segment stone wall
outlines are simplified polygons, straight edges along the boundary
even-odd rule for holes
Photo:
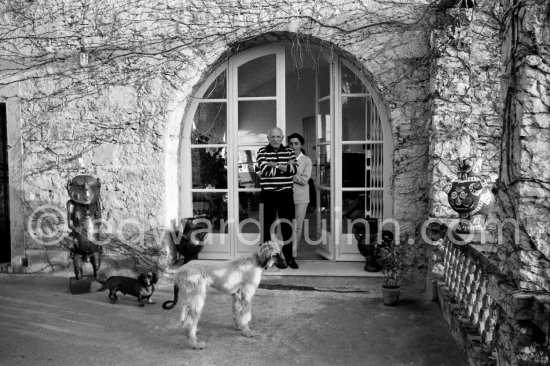
[[[548,46],[549,35],[548,16],[548,4],[543,1],[513,2],[503,1],[499,3],[485,1],[472,8],[449,8],[440,13],[431,40],[434,56],[430,85],[433,115],[430,128],[430,217],[444,218],[459,217],[450,209],[443,187],[456,178],[456,159],[481,152],[484,162],[483,173],[496,180],[497,203],[489,218],[501,221],[500,229],[504,234],[499,254],[503,271],[513,278],[521,288],[550,290],[549,271],[550,246],[548,223],[550,219],[548,182],[550,149],[548,82],[549,65]]]
[[[519,225],[519,240],[516,240],[512,227],[508,227],[501,256],[505,260],[504,269],[511,274],[520,288],[550,291],[550,225],[550,135],[550,5],[545,0],[530,0],[519,2],[502,0],[502,5],[505,12],[503,38],[503,61],[504,73],[502,90],[504,125],[501,182],[498,197],[503,216],[514,219]]]
[[[433,55],[430,85],[432,117],[430,127],[430,161],[429,165],[430,183],[430,217],[441,218],[458,218],[458,214],[450,208],[444,188],[448,184],[457,178],[458,159],[474,156],[479,152],[484,161],[482,174],[489,176],[495,181],[498,177],[500,162],[500,143],[502,132],[502,119],[500,115],[500,47],[501,43],[499,38],[500,24],[499,20],[500,10],[493,2],[482,1],[475,8],[461,7],[443,8],[437,16],[438,20],[431,36],[431,44]]]
[[[37,221],[31,214],[38,206],[49,205],[63,214],[67,197],[65,186],[67,179],[83,172],[101,178],[104,215],[114,230],[119,229],[132,239],[137,233],[136,221],[144,228],[146,240],[136,244],[130,256],[137,257],[147,248],[166,249],[167,240],[159,240],[172,220],[177,218],[178,156],[183,117],[194,88],[218,65],[252,39],[259,44],[280,39],[281,35],[307,49],[307,43],[321,44],[345,56],[361,67],[379,94],[378,98],[387,111],[394,134],[394,169],[393,174],[394,217],[401,222],[403,232],[413,232],[427,214],[428,181],[425,173],[428,165],[429,76],[430,68],[429,32],[434,18],[430,1],[418,0],[403,4],[333,0],[309,2],[300,0],[270,1],[102,1],[43,0],[29,3],[16,1],[2,5],[2,34],[18,34],[19,42],[1,45],[6,62],[18,65],[9,80],[16,80],[19,90],[15,99],[22,114],[15,126],[20,132],[10,146],[21,145],[22,157],[10,153],[10,165],[21,167],[21,185],[12,199],[23,207],[14,220],[18,220],[24,241],[13,243],[13,265],[19,265],[19,258],[35,253],[31,265],[35,270],[58,269],[67,267],[66,241],[45,247],[30,236],[25,223]],[[50,231],[66,230],[64,220],[50,222]],[[120,252],[107,252],[106,257],[128,256],[127,246]]]
[[[499,164],[490,166],[490,170],[498,168],[497,199],[493,215],[501,221],[500,229],[505,232],[496,245],[483,245],[449,246],[443,263],[445,283],[439,283],[439,298],[445,318],[449,322],[451,329],[469,364],[476,365],[547,365],[550,355],[548,344],[549,330],[548,323],[550,276],[548,229],[549,215],[550,134],[549,127],[550,35],[550,4],[546,1],[511,1],[503,0],[493,8],[502,7],[495,19],[499,20],[501,55],[499,80],[501,104],[496,109],[502,117],[500,156]],[[458,14],[457,24],[473,25],[473,18],[468,10],[453,9],[451,13]],[[445,208],[439,209],[435,198],[430,215],[446,217]],[[437,76],[451,68],[436,64],[434,76],[438,87]],[[434,122],[436,128],[440,126],[443,113],[435,107]],[[446,37],[436,32],[436,44],[451,44]],[[469,65],[456,67],[460,72],[469,69]],[[453,146],[461,145],[460,141],[446,146],[453,151]],[[436,157],[433,162],[435,168],[441,165]]]

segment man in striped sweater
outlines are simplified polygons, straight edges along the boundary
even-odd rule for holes
[[[292,246],[293,230],[292,223],[295,217],[293,194],[293,177],[296,173],[297,167],[294,152],[291,148],[282,145],[284,136],[282,131],[279,127],[274,127],[269,130],[267,134],[269,144],[259,149],[257,155],[257,160],[259,171],[261,192],[260,197],[260,201],[263,205],[263,241],[271,239],[271,232],[275,231],[277,225],[273,225],[277,218],[288,221],[281,223],[281,231],[284,243],[282,250],[288,265],[292,268],[297,269],[298,265],[292,255]]]

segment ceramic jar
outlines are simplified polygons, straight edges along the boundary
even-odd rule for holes
[[[494,202],[494,197],[490,190],[493,183],[490,177],[481,175],[482,159],[478,156],[461,159],[458,164],[458,175],[457,179],[445,187],[449,204],[453,210],[459,214],[460,222],[455,232],[462,233],[469,233],[482,230],[485,223],[485,219]]]

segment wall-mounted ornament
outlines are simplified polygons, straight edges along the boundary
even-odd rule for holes
[[[455,231],[458,233],[472,233],[483,229],[487,215],[494,203],[494,197],[490,190],[493,183],[490,177],[481,175],[481,170],[483,161],[479,151],[476,156],[460,159],[458,163],[458,176],[456,180],[446,186],[444,190],[447,194],[449,204],[453,210],[459,214],[460,221]]]

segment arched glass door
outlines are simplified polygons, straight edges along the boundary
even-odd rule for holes
[[[380,231],[384,219],[391,218],[391,197],[389,192],[391,173],[391,135],[388,125],[381,114],[372,91],[361,74],[348,62],[341,60],[338,64],[335,91],[337,103],[336,114],[338,125],[336,132],[337,141],[335,144],[336,164],[334,184],[341,189],[335,196],[335,204],[338,208],[337,213],[335,256],[337,260],[352,260],[363,259],[358,255],[357,243],[352,233],[353,223],[360,219],[364,225],[368,225],[371,235]]]
[[[256,172],[257,165],[256,158],[256,153],[259,148],[267,144],[267,129],[277,126],[285,130],[284,112],[285,104],[285,60],[283,47],[264,47],[237,55],[230,62],[231,93],[230,120],[235,122],[233,132],[237,133],[232,140],[236,142],[231,145],[234,159],[230,159],[236,175],[232,182],[236,185],[231,187],[232,195],[229,200],[233,209],[233,217],[238,218],[234,233],[236,254],[238,255],[257,250],[257,245],[260,240],[260,220],[261,208],[259,200],[260,194],[259,178]]]
[[[302,129],[300,118],[291,118],[287,126],[284,117],[291,111],[301,113],[303,107],[286,101],[285,81],[292,73],[286,72],[285,63],[291,62],[284,44],[258,47],[235,55],[208,77],[190,102],[182,136],[180,184],[180,217],[201,216],[210,221],[212,232],[207,238],[207,245],[201,253],[201,258],[231,258],[256,250],[260,237],[259,178],[256,173],[256,151],[267,143],[266,134],[269,127],[278,126],[287,134]],[[346,224],[346,217],[367,218],[379,222],[391,216],[391,196],[389,191],[391,171],[391,131],[374,93],[362,73],[336,55],[319,48],[312,63],[315,67],[306,82],[311,84],[310,115],[299,114],[304,119],[315,114],[315,122],[310,125],[315,130],[311,140],[314,153],[310,155],[313,162],[316,191],[315,224],[317,235],[312,241],[318,253],[331,260],[364,260],[358,252],[351,230]],[[293,87],[294,80],[287,82]]]
[[[319,64],[316,76],[316,126],[317,178],[318,194],[316,214],[318,232],[322,240],[317,246],[317,253],[328,259],[347,261],[365,260],[358,252],[357,243],[352,232],[353,225],[358,222],[368,225],[370,230],[380,231],[383,220],[391,217],[392,207],[389,189],[391,176],[391,155],[392,151],[391,132],[383,114],[381,114],[372,90],[361,73],[346,61],[338,58],[325,56],[319,59]]]
[[[316,243],[317,247],[317,252],[322,256],[328,259],[334,259],[333,221],[334,215],[334,192],[332,163],[334,159],[333,138],[334,122],[334,94],[333,90],[334,86],[335,61],[323,54],[320,58],[316,75],[316,151],[317,155],[316,160],[318,169],[317,180],[317,206],[316,211],[317,229],[320,240]]]
[[[228,208],[229,186],[230,178],[228,174],[228,154],[230,127],[228,119],[227,68],[218,68],[199,89],[190,106],[183,133],[180,157],[180,218],[201,217],[211,225],[211,233],[206,237],[208,250],[205,254],[207,258],[231,258],[229,241]]]
[[[197,93],[190,106],[184,133],[181,156],[182,165],[181,180],[181,217],[201,217],[211,225],[211,232],[206,239],[207,244],[201,254],[201,258],[228,258],[256,250],[260,237],[259,217],[260,213],[259,196],[259,181],[256,171],[256,151],[262,146],[267,144],[266,133],[269,128],[277,126],[284,130],[285,73],[284,46],[270,46],[255,49],[236,55],[209,77]]]

